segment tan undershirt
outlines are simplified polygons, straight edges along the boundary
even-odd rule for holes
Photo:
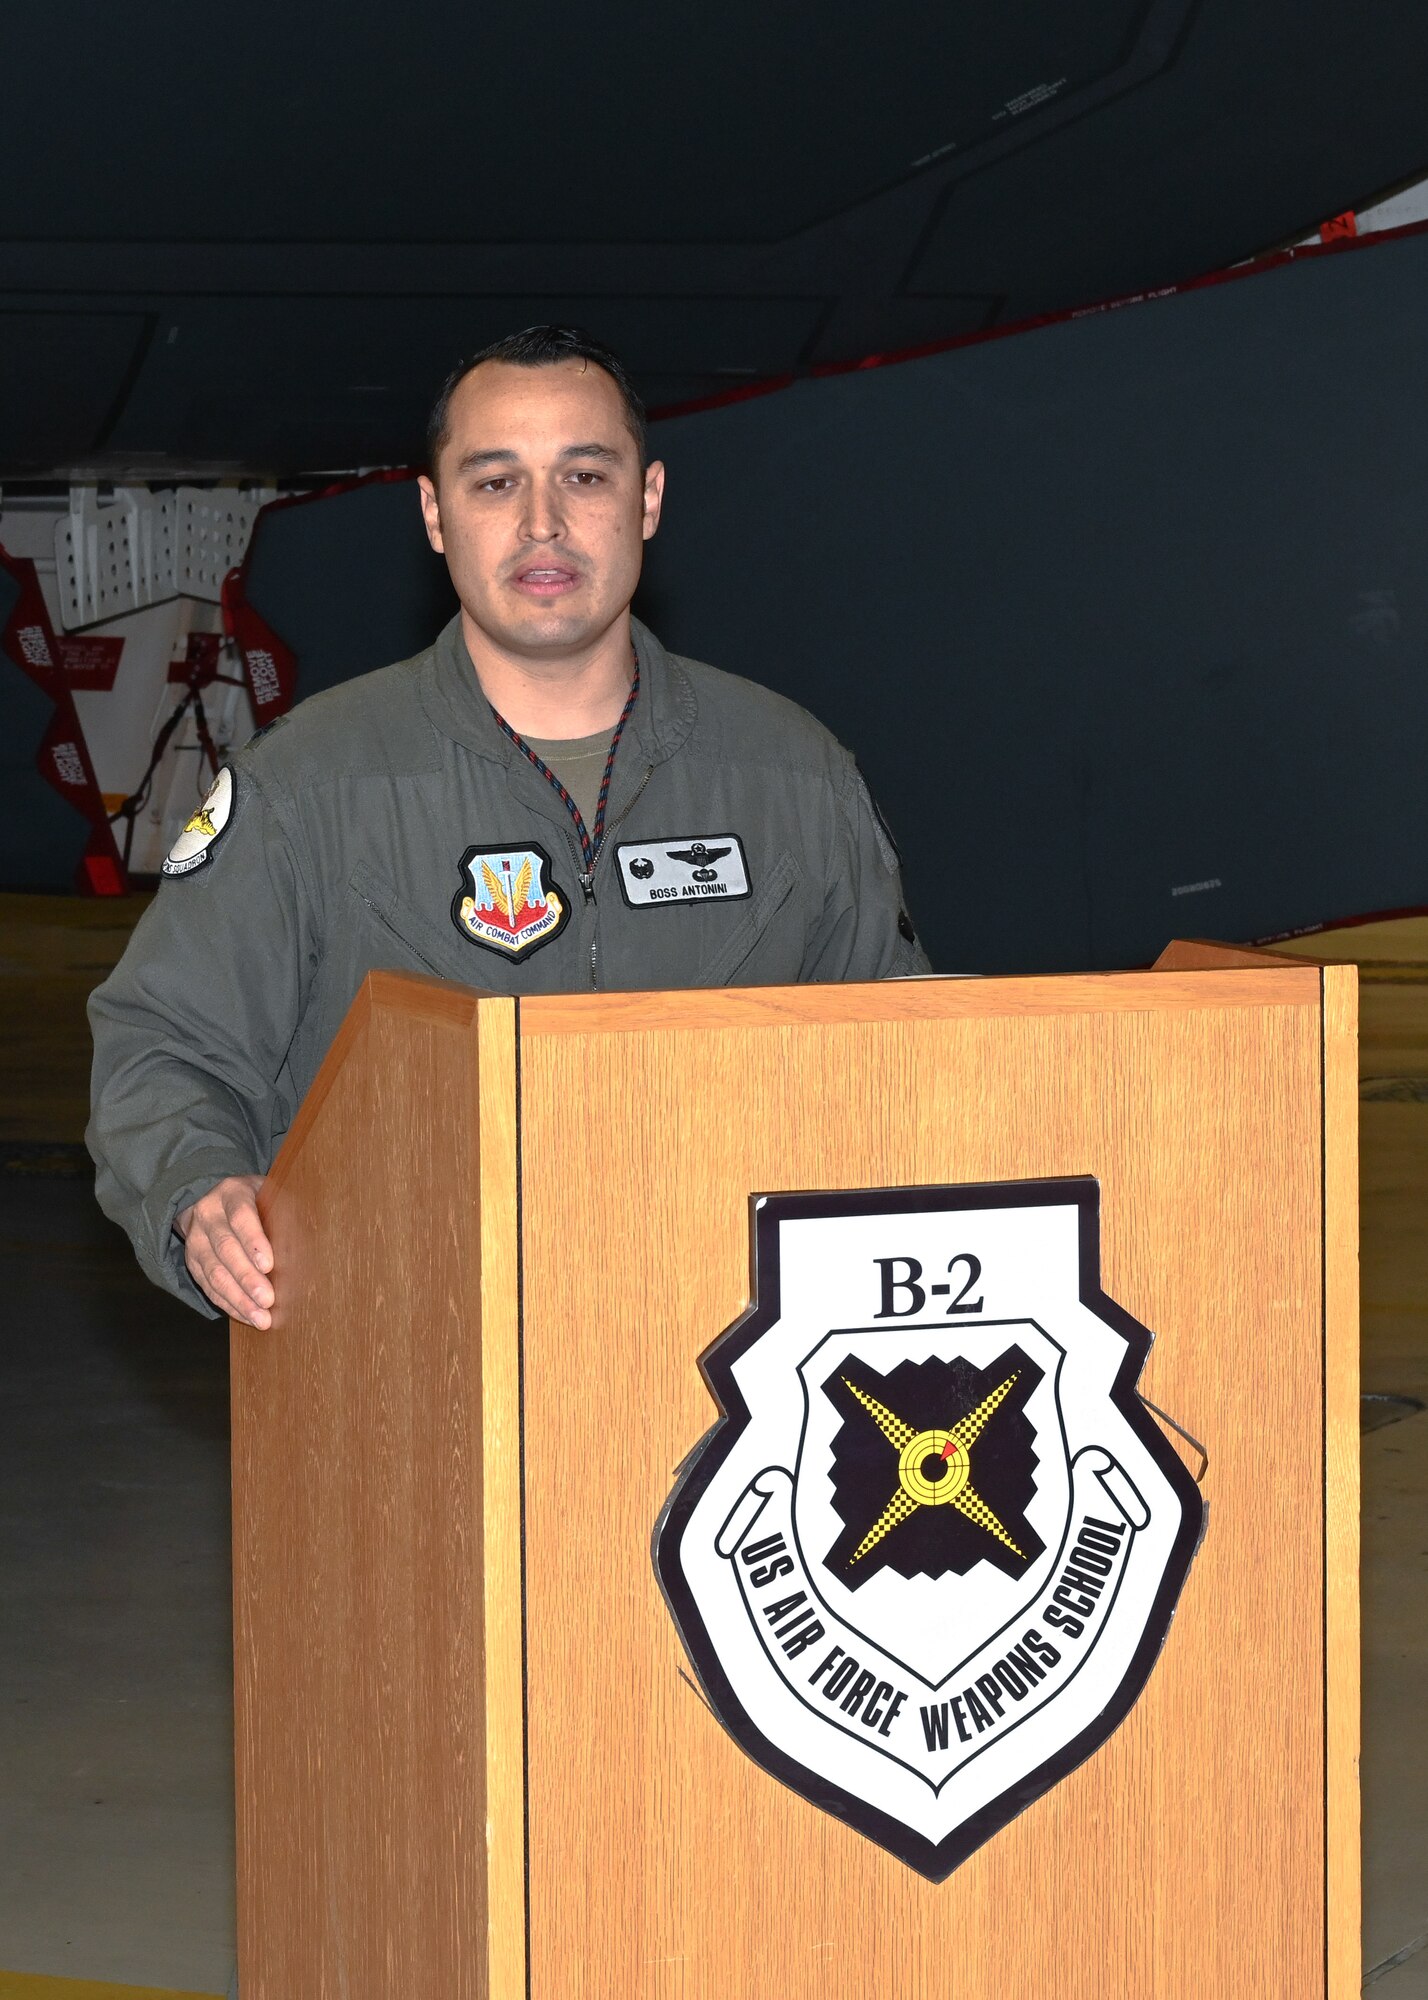
[[[599,792],[613,731],[605,731],[588,737],[562,740],[539,739],[527,736],[522,739],[559,780],[576,804],[589,835],[593,840]]]

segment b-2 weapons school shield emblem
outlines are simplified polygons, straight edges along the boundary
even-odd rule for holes
[[[779,1779],[937,1881],[1103,1744],[1140,1695],[1163,1643],[1205,1521],[1198,1486],[1135,1392],[1153,1336],[1100,1290],[1098,1184],[1072,1180],[756,1198],[753,1306],[702,1358],[723,1417],[685,1465],[654,1534],[658,1580],[710,1703],[743,1750]]]

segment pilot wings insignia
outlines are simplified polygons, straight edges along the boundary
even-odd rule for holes
[[[682,862],[696,869],[711,868],[733,850],[727,846],[709,848],[699,841],[687,848],[670,848],[666,851],[672,859]]]

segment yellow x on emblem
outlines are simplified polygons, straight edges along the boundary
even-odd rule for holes
[[[876,1522],[849,1558],[850,1567],[874,1547],[897,1525],[924,1506],[951,1505],[1019,1556],[1024,1556],[992,1509],[980,1498],[971,1482],[971,1446],[1019,1377],[1014,1372],[967,1414],[947,1429],[932,1429],[919,1432],[844,1377],[844,1383],[898,1452],[898,1486]]]

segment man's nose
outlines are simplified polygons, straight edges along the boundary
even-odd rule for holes
[[[534,483],[530,489],[525,521],[523,525],[525,537],[534,541],[543,542],[559,539],[564,533],[564,516],[559,493],[541,483]]]

